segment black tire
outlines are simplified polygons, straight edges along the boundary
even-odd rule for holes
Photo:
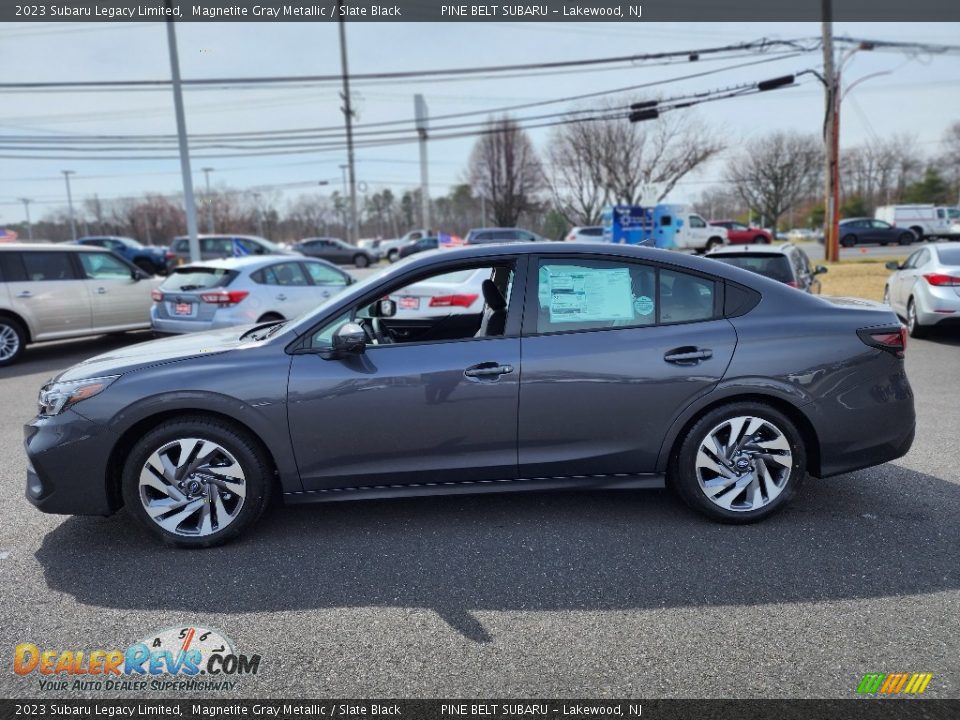
[[[794,424],[787,416],[774,408],[758,402],[731,402],[708,412],[696,421],[681,440],[677,450],[671,460],[668,477],[673,487],[688,506],[714,520],[727,523],[738,524],[750,523],[768,517],[790,502],[795,495],[806,475],[807,453],[801,436]],[[792,456],[791,468],[786,475],[778,495],[757,509],[732,510],[723,508],[709,499],[701,486],[696,464],[699,447],[711,431],[726,421],[741,416],[747,416],[764,420],[778,430],[787,442]]]
[[[889,243],[889,241],[887,240],[881,240],[877,243],[882,247],[886,247]]]
[[[387,258],[389,263],[395,263],[399,258],[399,251],[396,249],[391,249],[387,254]]]
[[[713,237],[708,240],[704,253],[708,253],[715,249],[723,245],[723,240],[717,237]]]
[[[125,459],[121,481],[123,497],[127,510],[151,532],[168,544],[186,548],[204,548],[219,545],[237,536],[257,521],[269,502],[272,488],[272,466],[264,450],[246,431],[227,422],[203,416],[186,415],[162,423],[149,432],[134,445]],[[209,534],[192,537],[171,532],[161,527],[150,518],[140,498],[139,477],[145,464],[152,454],[168,443],[183,438],[196,438],[214,442],[232,454],[244,473],[245,495],[236,517],[224,527]]]
[[[921,325],[916,315],[915,300],[911,297],[908,301],[907,308],[907,326],[910,337],[920,339],[927,337],[929,334],[929,328],[925,326]]]
[[[158,273],[158,269],[151,261],[143,259],[138,259],[133,262],[138,268],[151,275],[155,275]]]
[[[918,241],[922,242],[925,238],[924,233],[922,227],[911,227],[909,229],[916,239]],[[934,239],[932,238],[926,238],[928,241],[932,241]]]
[[[353,259],[353,263],[355,267],[360,268],[365,268],[369,265],[369,261],[366,255],[361,254],[357,254]]]
[[[898,238],[898,244],[902,246],[910,245],[914,242],[915,236],[912,232],[903,232]]]
[[[857,243],[857,238],[854,234],[849,234],[842,237],[840,243],[844,247],[854,247]]]
[[[262,315],[257,321],[257,323],[262,323],[274,321],[281,321],[285,320],[284,316],[277,313],[271,313],[273,312]]]
[[[770,244],[771,240],[767,236],[759,235],[754,238],[754,244]]]
[[[27,343],[27,334],[22,324],[14,318],[0,315],[0,367],[10,365],[18,361],[21,357]]]

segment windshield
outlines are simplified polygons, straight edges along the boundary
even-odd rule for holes
[[[781,254],[731,254],[729,255],[710,255],[711,258],[782,282],[790,282],[794,279],[790,263],[787,257]]]
[[[116,238],[116,239],[127,247],[129,248],[138,249],[145,247],[143,244],[136,240],[129,238],[124,237]]]
[[[227,286],[237,274],[236,271],[220,268],[185,266],[174,270],[164,281],[158,289],[165,291],[185,291],[203,290]]]

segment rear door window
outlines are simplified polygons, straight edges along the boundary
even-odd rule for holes
[[[315,285],[330,285],[343,286],[347,284],[347,278],[337,270],[318,263],[305,263],[306,268],[310,278]]]
[[[295,262],[290,262],[286,263],[281,263],[264,268],[256,274],[255,281],[263,284],[281,286],[304,286],[310,284],[306,276],[299,263]]]
[[[738,267],[775,280],[786,283],[794,280],[793,272],[790,261],[785,255],[777,253],[711,255],[710,257],[721,262]]]
[[[31,281],[45,281],[70,280],[78,278],[69,254],[64,252],[23,252],[23,262],[26,273],[27,279]]]

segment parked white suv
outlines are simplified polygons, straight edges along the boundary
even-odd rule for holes
[[[16,243],[0,246],[0,367],[19,360],[27,343],[149,328],[150,322],[151,292],[163,279],[152,277],[128,261],[103,248],[84,246]]]

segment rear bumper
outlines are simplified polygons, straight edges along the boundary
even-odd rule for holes
[[[66,410],[61,415],[50,418],[36,418],[24,427],[24,445],[28,459],[26,478],[26,498],[36,507],[45,513],[87,515],[109,515],[119,507],[118,498],[111,498],[106,481],[108,458],[116,438],[109,430],[86,419],[71,410]]]
[[[819,467],[810,469],[812,474],[822,477],[827,477],[885,463],[903,456],[910,450],[915,434],[916,420],[913,394],[905,374],[902,370],[864,383],[816,402],[804,408],[817,433],[820,448]]]

